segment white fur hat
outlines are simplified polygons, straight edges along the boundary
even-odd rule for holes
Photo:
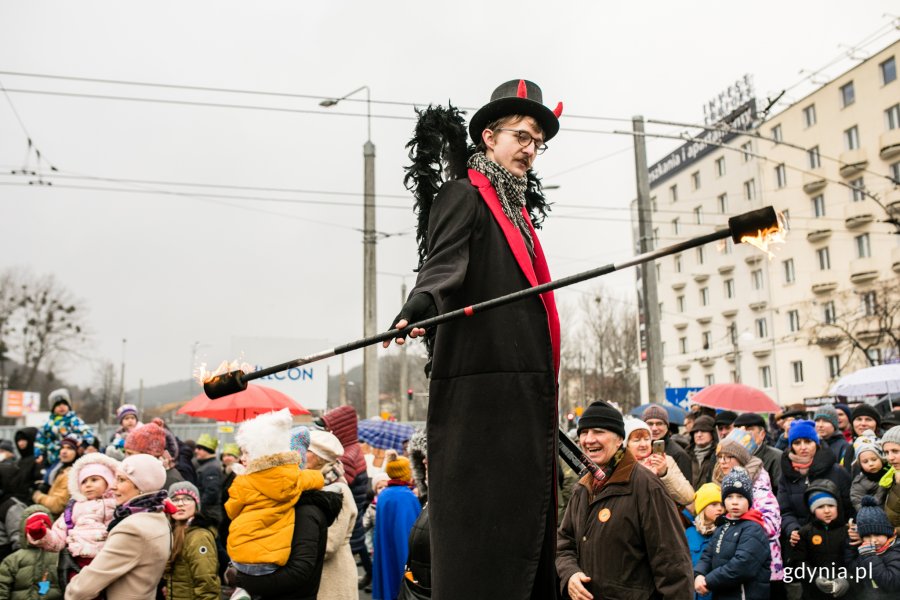
[[[290,431],[293,425],[291,415],[288,409],[283,409],[279,411],[263,414],[242,423],[236,435],[237,444],[248,454],[249,462],[266,456],[290,452]]]
[[[86,499],[80,491],[80,485],[82,478],[81,473],[88,467],[93,465],[104,468],[109,471],[100,471],[91,474],[101,475],[107,482],[110,489],[115,481],[115,476],[120,465],[120,461],[98,452],[83,455],[75,462],[71,468],[68,477],[68,487],[70,496],[79,501]]]

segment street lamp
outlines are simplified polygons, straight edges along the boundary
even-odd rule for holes
[[[364,336],[368,337],[377,334],[376,293],[376,252],[375,213],[375,188],[374,177],[375,147],[371,140],[371,103],[369,86],[362,86],[341,97],[322,100],[319,105],[326,108],[333,107],[343,100],[365,89],[366,95],[366,105],[367,139],[363,147],[364,165],[364,220],[363,235],[364,257],[364,303],[363,312]],[[366,417],[374,417],[380,414],[377,353],[376,346],[370,345],[363,349],[363,393]]]

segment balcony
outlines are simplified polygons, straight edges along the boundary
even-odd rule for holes
[[[734,264],[726,264],[719,267],[718,266],[718,270],[719,274],[724,275],[731,273],[734,269],[735,268]]]
[[[695,282],[699,283],[703,283],[709,279],[709,274],[707,273],[697,273],[692,275]]]
[[[900,188],[888,191],[884,195],[883,203],[891,216],[891,218],[900,219]]]
[[[721,313],[724,318],[731,318],[735,317],[738,313],[738,309],[736,309],[732,308],[732,309],[723,310]]]
[[[827,181],[820,168],[813,171],[803,173],[803,191],[811,196],[819,192],[826,187]]]
[[[757,358],[764,358],[770,355],[772,351],[771,347],[765,347],[763,348],[759,348],[752,351],[753,356]]]
[[[706,315],[708,316],[703,316],[696,319],[697,323],[702,325],[709,324],[712,320],[712,316]]]
[[[767,306],[767,302],[765,301],[758,301],[760,302],[756,302],[749,304],[749,308],[754,311],[759,311],[764,310]]]
[[[865,283],[873,280],[879,278],[879,268],[874,258],[868,257],[855,259],[850,261],[850,280],[855,284]]]
[[[900,246],[899,246],[892,249],[891,254],[891,258],[892,270],[900,275]]]
[[[682,274],[678,273],[671,276],[671,286],[673,290],[678,291],[682,289],[686,286],[687,278]]]
[[[886,161],[892,159],[900,154],[900,128],[896,128],[882,133],[879,138],[879,146],[880,150],[879,155],[881,159]]]
[[[858,174],[868,166],[868,160],[864,149],[858,147],[858,149],[846,151],[840,154],[839,160],[842,164],[839,171],[842,178],[849,178]]]
[[[756,251],[754,248],[753,251],[747,255],[744,259],[746,264],[750,265],[754,265],[762,261],[764,256],[762,252]]]
[[[713,357],[708,356],[704,356],[698,359],[701,366],[706,367],[710,367],[714,365],[717,360]]]
[[[818,327],[815,333],[814,343],[820,346],[832,347],[838,344],[844,339],[844,333],[836,327],[829,325],[823,325],[825,326]]]
[[[881,211],[880,207],[877,207],[871,199],[867,198],[861,201],[848,203],[844,208],[844,212],[845,226],[849,229],[854,229],[875,221],[876,214]]]
[[[681,321],[674,323],[675,330],[683,330],[688,327],[688,323],[685,321]]]
[[[692,364],[688,363],[679,363],[676,368],[680,371],[684,372],[690,370]]]
[[[807,235],[807,240],[811,243],[815,243],[826,240],[832,235],[832,229],[817,229],[819,230],[810,231]]]
[[[834,272],[830,270],[815,270],[810,273],[811,285],[811,289],[814,294],[823,294],[828,293],[836,289],[838,286],[837,278]]]

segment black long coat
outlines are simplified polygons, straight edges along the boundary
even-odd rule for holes
[[[429,504],[432,550],[432,597],[436,600],[499,598],[514,600],[536,597],[552,598],[555,593],[554,552],[555,541],[557,410],[558,319],[552,294],[543,294],[437,327],[434,345],[427,426],[429,453]],[[469,180],[448,181],[436,196],[430,213],[428,255],[411,295],[429,293],[441,313],[522,289],[550,278],[535,235],[535,261],[531,261],[520,233],[503,214],[493,189],[482,174],[469,170]]]

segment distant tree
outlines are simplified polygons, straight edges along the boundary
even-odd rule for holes
[[[86,340],[83,305],[51,275],[39,277],[25,271],[9,269],[0,273],[0,376],[9,375],[8,387],[31,390],[38,380],[41,370],[51,372],[58,362],[78,352]],[[8,358],[18,363],[9,374],[5,373]]]

